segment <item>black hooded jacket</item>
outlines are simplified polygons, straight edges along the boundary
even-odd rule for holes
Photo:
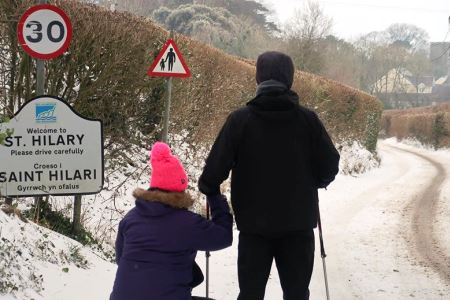
[[[339,155],[320,120],[314,112],[299,105],[298,97],[295,92],[277,87],[269,87],[261,92],[244,107],[231,113],[219,134],[212,148],[199,181],[199,189],[203,194],[212,195],[220,193],[220,184],[227,179],[231,169],[231,200],[238,229],[243,232],[258,234],[273,234],[292,231],[307,230],[316,227],[318,207],[318,188],[323,188],[333,181],[338,171]]]

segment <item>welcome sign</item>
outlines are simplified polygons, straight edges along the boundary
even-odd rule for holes
[[[9,122],[0,124],[0,132],[13,132],[0,146],[0,196],[18,197],[29,196],[58,195],[92,194],[100,192],[103,186],[104,176],[103,149],[103,134],[101,121],[84,118],[77,113],[62,99],[51,96],[40,96],[26,103]]]

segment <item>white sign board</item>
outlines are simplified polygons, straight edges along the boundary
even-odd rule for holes
[[[26,103],[9,122],[0,124],[0,132],[4,132],[8,129],[14,131],[0,146],[0,196],[20,197],[25,196],[60,195],[91,194],[100,192],[103,186],[104,174],[102,124],[100,120],[93,120],[84,118],[79,115],[63,100],[52,96],[40,96]]]
[[[40,59],[52,59],[62,54],[69,46],[72,35],[72,26],[69,17],[58,7],[48,4],[42,4],[31,7],[24,13],[19,21],[17,31],[19,41],[24,50],[33,57]]]

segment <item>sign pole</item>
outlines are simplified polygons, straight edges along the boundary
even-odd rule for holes
[[[74,207],[73,216],[72,233],[77,234],[80,232],[81,226],[81,217],[82,199],[82,195],[75,195],[74,198]]]
[[[164,143],[168,143],[168,132],[170,117],[170,109],[172,93],[172,77],[167,78],[167,89],[168,95],[167,99],[165,103],[164,122],[163,133],[162,140]],[[173,30],[170,31],[169,39],[172,39],[173,35]]]
[[[36,96],[39,96],[44,95],[45,91],[45,67],[44,60],[40,59],[36,59],[36,71],[37,81],[36,92]],[[39,0],[37,4],[46,4],[48,0]]]
[[[17,34],[18,40],[24,51],[36,60],[36,86],[35,90],[37,98],[46,94],[45,87],[45,60],[56,58],[61,55],[68,49],[72,36],[72,25],[69,18],[65,12],[56,6],[47,4],[48,0],[35,0],[36,4],[25,11],[19,20],[17,27]],[[55,110],[56,104],[41,103],[39,109],[36,107],[34,118],[36,119],[37,123],[52,123],[56,121]],[[65,189],[64,185],[76,187],[79,185],[65,184],[59,185],[52,185],[52,193],[48,189],[39,193],[34,193],[35,205],[35,211],[34,218],[38,223],[40,207],[44,195],[48,197],[50,193],[63,194],[57,191]],[[66,128],[59,128],[60,132],[51,132],[55,134],[59,133],[59,138],[66,136],[72,138],[74,136],[69,134],[64,135]],[[33,140],[37,143],[43,143],[45,147],[48,140]],[[23,194],[23,190],[18,190],[13,193]],[[19,144],[21,136],[17,136],[16,143]],[[42,170],[37,170],[38,177],[41,175]],[[9,140],[9,147],[12,147],[14,143]],[[79,140],[81,145],[84,134]],[[58,165],[54,164],[54,169]],[[61,162],[59,168],[63,165]]]
[[[45,65],[44,60],[40,59],[36,59],[36,96],[40,96],[45,94]],[[39,197],[35,197],[35,213],[34,218],[37,223],[39,223],[39,217],[40,205],[42,201],[42,196],[37,196]],[[38,0],[38,4],[46,4],[48,0]]]
[[[162,140],[163,142],[168,143],[168,131],[170,115],[170,111],[172,92],[172,77],[167,78],[167,86],[168,96],[166,100],[165,106],[164,121],[163,133]]]
[[[36,96],[40,96],[45,94],[44,88],[45,78],[45,68],[44,61],[40,59],[36,59],[36,73],[37,79],[36,92]]]

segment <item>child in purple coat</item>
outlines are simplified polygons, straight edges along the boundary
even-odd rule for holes
[[[226,198],[222,195],[206,198],[211,208],[212,221],[187,210],[194,202],[186,191],[188,179],[182,165],[166,144],[158,142],[153,145],[151,153],[152,176],[149,190],[137,189],[132,193],[136,199],[136,206],[130,210],[119,224],[116,246],[116,259],[118,267],[110,300],[192,300],[191,289],[202,281],[202,274],[195,262],[195,257],[198,250],[207,251],[219,250],[232,245],[232,218]],[[201,277],[200,282],[193,274],[199,272]]]

